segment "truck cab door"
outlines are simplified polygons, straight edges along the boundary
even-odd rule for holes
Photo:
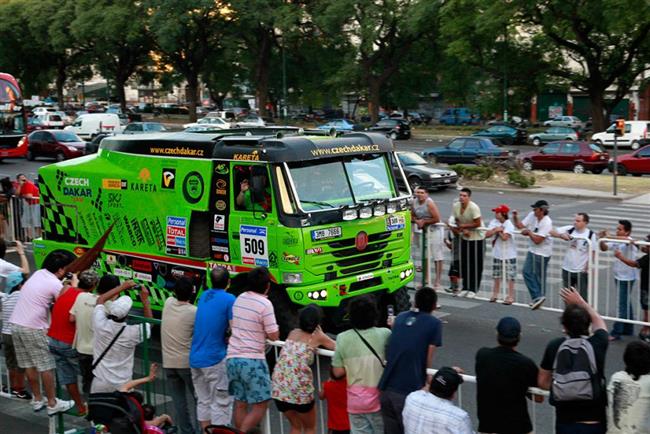
[[[227,225],[229,250],[228,254],[230,262],[249,268],[264,266],[270,269],[277,269],[278,263],[276,244],[276,235],[278,222],[276,202],[273,193],[271,173],[267,164],[244,161],[229,162],[229,176],[228,183],[229,197],[229,204],[222,199],[218,199],[215,203],[215,219],[227,218]]]

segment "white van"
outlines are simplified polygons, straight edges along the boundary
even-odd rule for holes
[[[626,147],[629,146],[633,150],[637,150],[640,146],[639,141],[648,138],[648,130],[650,127],[650,121],[625,121],[625,130],[624,135],[617,138],[618,146]],[[614,139],[615,123],[613,123],[606,131],[597,133],[592,135],[592,140],[602,146],[614,146]]]
[[[99,133],[113,133],[118,134],[122,132],[123,128],[118,115],[113,113],[92,113],[88,114],[84,114],[79,116],[72,125],[65,128],[65,130],[72,131],[84,139],[91,139]]]

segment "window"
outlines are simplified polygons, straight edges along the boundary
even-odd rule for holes
[[[638,152],[637,156],[643,158],[649,158],[650,156],[650,147],[643,149]]]
[[[547,129],[547,133],[552,134],[558,134],[559,132],[559,128],[555,127],[554,127]]]
[[[604,153],[605,152],[598,144],[594,143],[590,143],[589,146],[589,147],[592,151],[600,153]]]
[[[465,141],[464,149],[478,149],[481,147],[479,141],[474,139],[469,139]]]
[[[235,205],[237,210],[263,212],[272,212],[272,199],[271,184],[266,167],[261,165],[238,165],[233,167],[233,174],[234,190],[238,192],[235,197]]]
[[[448,146],[448,148],[453,149],[459,149],[463,147],[465,140],[466,139],[455,139],[457,140],[453,140]]]
[[[573,155],[578,154],[580,150],[580,146],[578,144],[574,143],[564,143],[563,145],[560,153],[566,155]]]
[[[560,148],[560,143],[551,143],[547,145],[542,150],[544,154],[557,154]]]

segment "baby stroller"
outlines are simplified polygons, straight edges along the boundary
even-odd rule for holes
[[[240,431],[230,427],[222,425],[208,425],[205,429],[205,434],[245,434]]]
[[[90,395],[88,405],[89,412],[87,418],[94,424],[102,424],[106,426],[111,434],[145,434],[144,413],[142,407],[138,399],[131,393],[117,392],[108,393],[95,393]]]

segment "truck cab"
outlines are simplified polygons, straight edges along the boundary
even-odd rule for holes
[[[36,259],[41,262],[50,252],[61,249],[80,254],[92,246],[112,224],[110,235],[95,266],[99,270],[135,280],[152,291],[154,309],[161,309],[177,277],[186,276],[194,280],[199,296],[207,270],[219,264],[234,273],[244,273],[259,265],[270,269],[275,287],[276,314],[295,312],[295,307],[312,303],[336,310],[339,316],[350,297],[370,292],[404,309],[409,307],[405,285],[413,279],[413,265],[410,259],[410,192],[400,192],[391,165],[399,164],[391,141],[380,134],[354,133],[339,138],[306,136],[299,133],[254,136],[233,131],[216,134],[176,133],[105,137],[97,154],[40,168],[43,239],[34,242]]]

